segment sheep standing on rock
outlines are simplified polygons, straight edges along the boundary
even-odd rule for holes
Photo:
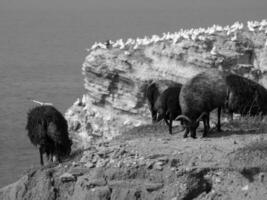
[[[169,133],[172,134],[172,121],[181,113],[180,109],[179,100],[179,95],[182,85],[182,84],[169,80],[156,80],[158,81],[153,81],[147,88],[146,94],[146,98],[147,98],[152,118],[152,123],[154,123],[164,119],[166,123],[169,128]],[[170,122],[167,122],[169,118]]]
[[[27,122],[26,129],[28,132],[28,136],[32,144],[39,147],[40,161],[41,165],[44,165],[43,158],[43,154],[47,154],[47,160],[53,161],[53,156],[60,162],[62,158],[63,158],[69,155],[71,151],[71,147],[72,143],[69,137],[68,132],[68,127],[67,122],[61,113],[56,109],[52,106],[48,105],[39,106],[35,107],[29,111],[27,118]]]
[[[179,114],[181,114],[181,111],[179,101],[179,96],[182,85],[180,84],[175,85],[177,86],[172,86],[166,89],[158,98],[155,104],[155,109],[157,112],[157,121],[164,119],[164,120],[169,128],[169,133],[172,134],[172,123]],[[169,118],[169,123],[168,121]]]
[[[254,116],[259,114],[266,115],[267,113],[267,91],[264,87],[257,83],[253,81],[238,75],[233,74],[229,74],[227,75],[226,76],[226,82],[228,89],[228,95],[227,99],[226,106],[232,117],[233,112],[234,113],[238,113],[242,115],[250,115]]]
[[[204,125],[204,130],[203,137],[206,137],[209,127],[209,113],[214,109],[218,108],[218,118],[217,129],[220,130],[220,117],[221,109],[224,105],[226,99],[227,93],[227,87],[225,81],[224,76],[221,72],[214,70],[210,70],[196,75],[188,81],[182,86],[179,98],[182,115],[178,116],[176,120],[182,120],[186,130],[184,137],[187,137],[189,131],[192,138],[196,138],[196,128],[198,127],[200,119],[203,119]]]
[[[158,115],[157,109],[155,106],[155,105],[157,101],[160,96],[167,88],[175,86],[176,87],[181,87],[181,84],[178,83],[170,80],[156,80],[158,81],[154,81],[149,84],[146,90],[146,96],[151,114],[152,119],[152,123],[158,122],[157,121],[157,113]]]

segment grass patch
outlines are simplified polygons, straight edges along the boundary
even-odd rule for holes
[[[259,116],[251,116],[248,115],[244,116],[238,116],[228,122],[229,123],[223,124],[225,125],[227,129],[235,131],[251,132],[260,133],[266,133],[267,131],[267,118],[257,115]]]

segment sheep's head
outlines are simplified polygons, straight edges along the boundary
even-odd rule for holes
[[[204,112],[197,118],[199,119],[195,120],[192,120],[188,117],[184,115],[179,115],[176,119],[176,120],[180,120],[183,127],[183,128],[188,129],[189,129],[191,136],[192,137],[196,137],[196,129],[198,128],[200,120],[206,115],[208,114]]]
[[[66,130],[59,130],[58,126],[53,122],[50,122],[48,126],[48,132],[49,136],[53,139],[54,142],[58,144],[58,150],[57,148],[58,154],[59,154],[63,157],[67,156],[70,154],[71,150],[72,141],[70,140],[68,131]]]

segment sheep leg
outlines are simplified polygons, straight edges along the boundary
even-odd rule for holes
[[[153,110],[151,110],[152,124],[156,123],[157,121],[157,111]]]
[[[208,131],[210,128],[210,113],[208,113],[207,116],[206,120],[206,124]]]
[[[194,138],[195,140],[196,136],[196,129],[190,131],[191,133],[190,132],[191,138]]]
[[[220,115],[221,117],[221,107],[218,108],[218,112],[217,115],[218,113],[217,118],[217,122],[218,120],[217,125],[217,131],[220,132],[222,131],[221,128]]]
[[[50,154],[47,152],[46,153],[46,157],[48,162],[52,161],[51,160]]]
[[[209,126],[209,114],[203,117],[204,131],[202,137],[206,137],[208,133],[210,127]]]
[[[230,121],[233,121],[233,112],[231,112],[229,113]]]
[[[170,123],[168,121],[166,116],[164,116],[164,120],[168,127],[169,125],[170,127]]]
[[[40,163],[42,167],[44,165],[43,158],[43,154],[41,146],[39,149],[40,159]]]
[[[57,157],[57,160],[60,164],[62,161],[59,155],[55,156]]]
[[[187,138],[188,137],[189,129],[190,128],[186,127],[186,130],[183,136],[185,138]]]
[[[173,135],[172,134],[172,123],[173,119],[172,118],[172,114],[169,115],[170,120],[169,125],[169,134]]]

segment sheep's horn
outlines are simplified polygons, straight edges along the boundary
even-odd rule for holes
[[[203,112],[198,118],[196,121],[197,122],[199,122],[203,117],[204,116],[208,114],[205,112]]]
[[[191,123],[191,121],[187,116],[183,115],[179,115],[175,120],[177,121],[183,119],[184,119],[190,123]]]

